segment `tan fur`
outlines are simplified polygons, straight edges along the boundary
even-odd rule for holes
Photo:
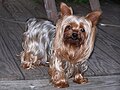
[[[53,53],[51,59],[50,65],[49,72],[50,73],[52,82],[54,85],[55,86],[59,88],[67,87],[69,86],[67,80],[70,77],[74,76],[74,82],[81,84],[82,83],[86,83],[87,81],[87,79],[82,76],[84,71],[87,69],[87,65],[85,63],[86,61],[89,57],[93,50],[94,46],[96,30],[96,25],[101,14],[101,12],[99,11],[95,11],[90,13],[84,17],[76,16],[73,15],[73,13],[72,9],[65,4],[63,3],[62,2],[60,7],[61,9],[61,17],[58,21],[56,25],[56,33],[55,38],[53,42]],[[84,68],[83,70],[82,72],[82,68]]]

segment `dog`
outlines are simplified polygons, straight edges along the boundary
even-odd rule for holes
[[[94,46],[96,31],[96,26],[98,21],[101,14],[101,11],[97,10],[87,14],[86,16],[79,16],[73,15],[73,11],[71,7],[67,6],[65,3],[61,3],[60,8],[61,14],[59,19],[56,24],[55,37],[53,43],[53,51],[49,65],[49,73],[51,77],[51,81],[55,87],[62,88],[67,87],[69,86],[68,81],[69,78],[74,77],[73,81],[76,83],[81,84],[86,83],[88,82],[87,78],[84,77],[84,73],[87,69],[87,61],[93,50]]]
[[[91,54],[93,50],[94,46],[96,31],[96,26],[98,22],[99,18],[101,14],[101,11],[97,10],[87,14],[86,16],[79,16],[73,15],[73,11],[71,7],[67,6],[63,1],[60,5],[60,17],[55,25],[51,22],[50,21],[42,20],[38,21],[37,19],[33,18],[28,20],[27,23],[27,30],[28,31],[24,32],[24,37],[22,45],[23,49],[21,53],[21,66],[28,69],[33,68],[38,65],[44,65],[44,66],[48,65],[49,67],[48,73],[49,73],[51,80],[50,80],[54,86],[60,88],[64,88],[69,86],[68,81],[68,79],[74,77],[73,81],[76,83],[81,84],[86,83],[88,82],[87,78],[84,77],[84,73],[87,69],[88,65],[87,66],[87,61]]]

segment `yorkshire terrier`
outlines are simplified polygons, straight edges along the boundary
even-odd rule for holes
[[[69,86],[67,78],[74,77],[74,79],[73,81],[79,84],[86,83],[87,81],[87,80],[83,75],[87,68],[86,62],[93,50],[95,38],[96,30],[96,25],[101,14],[101,11],[94,11],[90,13],[85,16],[81,16],[83,17],[73,15],[73,13],[72,8],[68,6],[64,3],[61,3],[60,8],[61,12],[61,16],[59,20],[57,21],[56,26],[56,32],[55,37],[53,43],[53,52],[51,56],[50,64],[49,69],[49,73],[51,77],[51,80],[55,87],[62,88],[67,87]]]
[[[69,78],[74,77],[73,81],[76,83],[81,84],[86,83],[89,81],[83,75],[87,68],[87,66],[86,62],[93,50],[96,32],[96,26],[98,21],[101,14],[101,11],[94,11],[90,13],[89,13],[85,16],[81,16],[83,17],[73,15],[73,11],[71,7],[67,6],[65,3],[61,3],[60,7],[61,13],[60,17],[57,22],[55,27],[50,21],[40,20],[42,21],[37,21],[35,18],[28,20],[27,25],[27,31],[24,33],[23,50],[21,53],[21,59],[22,67],[29,69],[34,67],[36,65],[45,64],[49,64],[49,74],[51,77],[51,81],[54,86],[60,88],[68,87],[69,86],[68,81]]]

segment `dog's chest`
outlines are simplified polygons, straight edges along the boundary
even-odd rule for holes
[[[94,47],[89,47],[89,44],[88,46],[80,48],[75,48],[77,49],[73,48],[75,49],[61,49],[60,51],[60,48],[58,52],[59,58],[61,58],[61,60],[69,61],[71,63],[75,63],[83,61],[89,58],[90,55],[93,48]]]

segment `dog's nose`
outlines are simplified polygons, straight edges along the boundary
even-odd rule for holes
[[[76,40],[78,38],[78,34],[76,33],[72,33],[72,39]]]
[[[74,37],[77,37],[79,35],[76,33],[72,33],[73,38]]]

